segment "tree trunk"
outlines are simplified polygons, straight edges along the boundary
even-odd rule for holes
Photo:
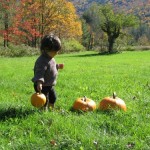
[[[108,43],[109,43],[108,47],[108,51],[109,53],[113,53],[113,46],[115,42],[115,38],[114,38],[110,36],[109,38],[108,36]]]
[[[4,37],[4,47],[6,47],[7,46],[8,48],[8,14],[6,12],[5,16],[4,20],[5,18],[4,23],[5,30]]]
[[[37,45],[37,40],[36,33],[34,38],[35,44],[34,46],[36,49]]]
[[[41,40],[44,34],[44,12],[43,14],[44,10],[45,5],[44,7],[44,1],[42,0],[41,3],[42,3],[41,14],[41,36],[42,34],[41,38]]]
[[[93,47],[94,40],[93,35],[91,32],[90,35],[88,46],[88,50],[91,50]]]

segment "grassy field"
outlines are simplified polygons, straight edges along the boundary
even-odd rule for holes
[[[64,69],[59,71],[58,81],[56,87],[58,98],[55,110],[48,112],[42,112],[32,106],[31,107],[30,98],[31,94],[34,93],[33,86],[31,80],[33,73],[33,67],[36,57],[8,58],[0,58],[0,139],[0,149],[3,150],[56,150],[124,150],[128,149],[141,150],[150,150],[150,51],[145,51],[141,52],[124,52],[120,54],[110,55],[99,55],[95,52],[86,52],[82,53],[57,55],[56,60],[59,63],[64,63],[65,65]],[[94,100],[98,106],[99,102],[106,96],[111,96],[114,91],[116,91],[117,95],[124,100],[127,106],[127,112],[119,111],[112,111],[108,112],[98,111],[84,113],[82,112],[78,113],[70,110],[75,100],[79,97],[86,96]]]

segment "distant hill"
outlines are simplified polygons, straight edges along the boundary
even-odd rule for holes
[[[139,16],[139,17],[144,23],[148,23],[150,26],[150,0],[68,0],[74,3],[72,4],[76,5],[75,6],[77,10],[77,13],[80,15],[91,6],[93,2],[95,2],[101,4],[105,4],[110,3],[114,5],[114,8],[118,10],[118,9],[125,12],[129,13],[133,13],[138,16]]]

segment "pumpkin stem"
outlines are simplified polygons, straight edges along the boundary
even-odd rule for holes
[[[116,92],[113,92],[113,99],[115,99],[117,97]]]

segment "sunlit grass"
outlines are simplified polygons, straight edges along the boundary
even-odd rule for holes
[[[150,122],[150,60],[150,51],[143,52],[124,52],[120,54],[110,55],[98,55],[94,52],[58,55],[55,60],[59,63],[64,63],[65,65],[64,69],[59,71],[59,74],[56,89],[58,97],[55,110],[50,112],[42,112],[30,105],[30,95],[34,92],[31,80],[33,73],[33,67],[36,57],[10,58],[0,58],[0,71],[1,69],[0,79],[0,149],[32,149],[36,150],[43,149],[45,150],[54,149],[60,150],[61,149],[91,150],[96,149],[102,150],[127,149],[141,149],[145,150],[150,149],[150,130],[149,126]],[[116,91],[117,95],[124,100],[127,106],[127,112],[118,111],[104,112],[96,110],[95,112],[81,113],[73,112],[70,110],[75,100],[79,97],[86,96],[94,100],[98,105],[101,99],[107,96],[111,96],[114,91]]]

